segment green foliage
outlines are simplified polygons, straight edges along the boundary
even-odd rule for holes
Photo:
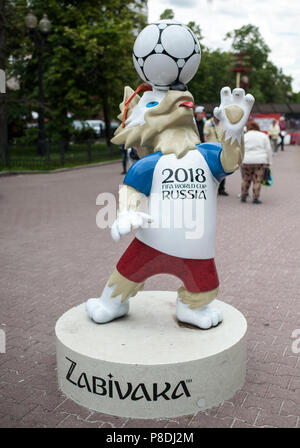
[[[211,103],[219,102],[219,93],[222,87],[226,86],[235,87],[234,82],[234,75],[229,70],[230,57],[228,53],[219,51],[221,50],[209,51],[206,47],[202,51],[200,66],[196,74],[189,84],[189,89],[193,94],[196,104]]]
[[[170,20],[174,19],[175,15],[172,9],[168,8],[166,9],[162,12],[160,16],[160,20],[165,20],[169,19]]]
[[[103,112],[106,124],[119,113],[118,106],[122,99],[124,86],[129,85],[134,88],[140,83],[132,62],[132,49],[136,35],[145,25],[145,18],[140,12],[139,6],[145,5],[145,0],[47,0],[30,0],[30,6],[39,20],[46,13],[52,24],[51,32],[43,48],[43,62],[46,126],[47,137],[53,141],[70,140],[72,133],[72,121],[76,119],[84,120],[88,118],[96,117]],[[14,77],[20,81],[20,91],[8,91],[8,107],[10,135],[21,135],[25,129],[25,123],[31,120],[31,111],[38,111],[38,104],[37,52],[25,25],[25,17],[29,11],[27,0],[6,0],[7,61],[7,78]],[[226,34],[225,39],[232,39],[232,53],[244,52],[249,55],[251,64],[250,81],[250,90],[258,103],[296,101],[300,101],[300,93],[292,92],[291,77],[287,76],[270,61],[270,49],[262,37],[257,26],[249,24]],[[235,88],[235,74],[230,71],[230,54],[219,49],[213,50],[201,45],[202,55],[201,64],[197,73],[189,85],[197,104],[215,102],[219,102],[219,90],[226,85]],[[200,26],[193,21],[187,24],[201,41],[203,38]],[[175,17],[172,9],[167,9],[160,15],[160,19],[171,19]],[[25,139],[33,138],[32,131],[26,130]]]
[[[236,53],[245,53],[249,56],[251,68],[250,77],[250,91],[255,97],[257,103],[280,103],[290,101],[289,93],[292,93],[292,78],[283,74],[282,70],[274,65],[269,59],[271,51],[265,42],[257,26],[249,24],[226,34],[225,40],[232,39],[232,50]]]
[[[72,140],[79,143],[80,142],[84,142],[88,140],[95,140],[97,137],[97,135],[94,129],[90,127],[86,126],[81,129],[73,129],[72,132]]]
[[[117,106],[122,97],[124,84],[137,84],[138,80],[132,62],[132,49],[135,38],[134,29],[136,33],[145,25],[145,18],[139,11],[145,0],[134,1],[114,0],[83,0],[79,1],[51,0],[47,2],[40,0],[31,0],[33,13],[39,18],[46,12],[52,24],[51,32],[44,46],[43,58],[46,113],[52,124],[52,130],[56,130],[65,141],[70,137],[70,120],[67,115],[69,111],[76,117],[94,116],[103,110],[106,120],[117,114]],[[10,39],[8,56],[13,55],[13,60],[9,70],[11,75],[20,76],[21,84],[19,95],[20,105],[25,98],[28,105],[37,102],[37,55],[33,44],[27,34],[24,20],[27,13],[26,0],[8,1],[11,13],[8,17],[10,29],[16,26],[12,35],[16,35],[18,30],[23,38],[22,49],[18,48],[16,38]]]
[[[26,128],[25,134],[21,137],[17,139],[17,142],[18,144],[28,146],[36,144],[38,140],[38,128],[36,127],[28,127],[30,128]]]
[[[252,60],[251,62],[253,67],[257,68],[261,66],[266,62],[271,51],[267,44],[265,42],[260,32],[258,27],[251,24],[243,26],[240,28],[226,34],[225,40],[232,39],[232,50],[237,53],[247,53],[251,56]]]

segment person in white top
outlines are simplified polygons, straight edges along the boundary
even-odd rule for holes
[[[277,143],[279,135],[280,135],[280,128],[276,120],[274,119],[268,130],[269,139],[272,146],[273,153],[277,155],[278,145]]]
[[[258,123],[254,121],[250,121],[247,125],[247,131],[244,137],[245,153],[242,165],[241,202],[246,202],[251,182],[253,183],[253,203],[258,204],[262,203],[259,199],[261,185],[266,167],[271,165],[272,157],[272,152],[269,139],[267,135],[260,131]]]
[[[204,126],[204,130],[203,130],[205,142],[221,142],[222,134],[222,128],[219,120],[214,116],[213,116],[205,122]],[[228,194],[225,190],[225,178],[220,182],[218,190],[218,194],[224,196],[228,196]]]

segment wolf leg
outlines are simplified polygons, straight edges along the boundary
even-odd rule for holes
[[[98,298],[91,298],[86,303],[86,310],[89,317],[97,323],[106,323],[125,315],[129,312],[129,298],[136,295],[138,291],[142,289],[145,283],[137,283],[129,280],[119,273],[117,269],[115,269],[108,281],[100,297]]]
[[[220,310],[210,305],[210,304],[216,297],[218,292],[218,288],[210,291],[197,293],[190,292],[182,287],[178,290],[178,296],[176,306],[176,313],[179,321],[191,324],[203,329],[208,329],[219,324],[222,320],[222,314]]]

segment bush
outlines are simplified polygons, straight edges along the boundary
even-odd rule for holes
[[[95,140],[97,137],[97,135],[95,131],[90,127],[84,127],[81,129],[72,129],[72,141],[77,142],[85,142],[88,140]]]
[[[16,138],[15,140],[17,144],[26,145],[26,146],[33,145],[37,144],[38,138],[38,128],[36,127],[28,127],[30,128],[26,128],[25,134],[21,137]]]

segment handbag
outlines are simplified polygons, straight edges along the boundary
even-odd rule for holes
[[[273,178],[271,170],[268,166],[267,168],[266,166],[263,179],[261,183],[265,186],[271,186],[273,183]]]

